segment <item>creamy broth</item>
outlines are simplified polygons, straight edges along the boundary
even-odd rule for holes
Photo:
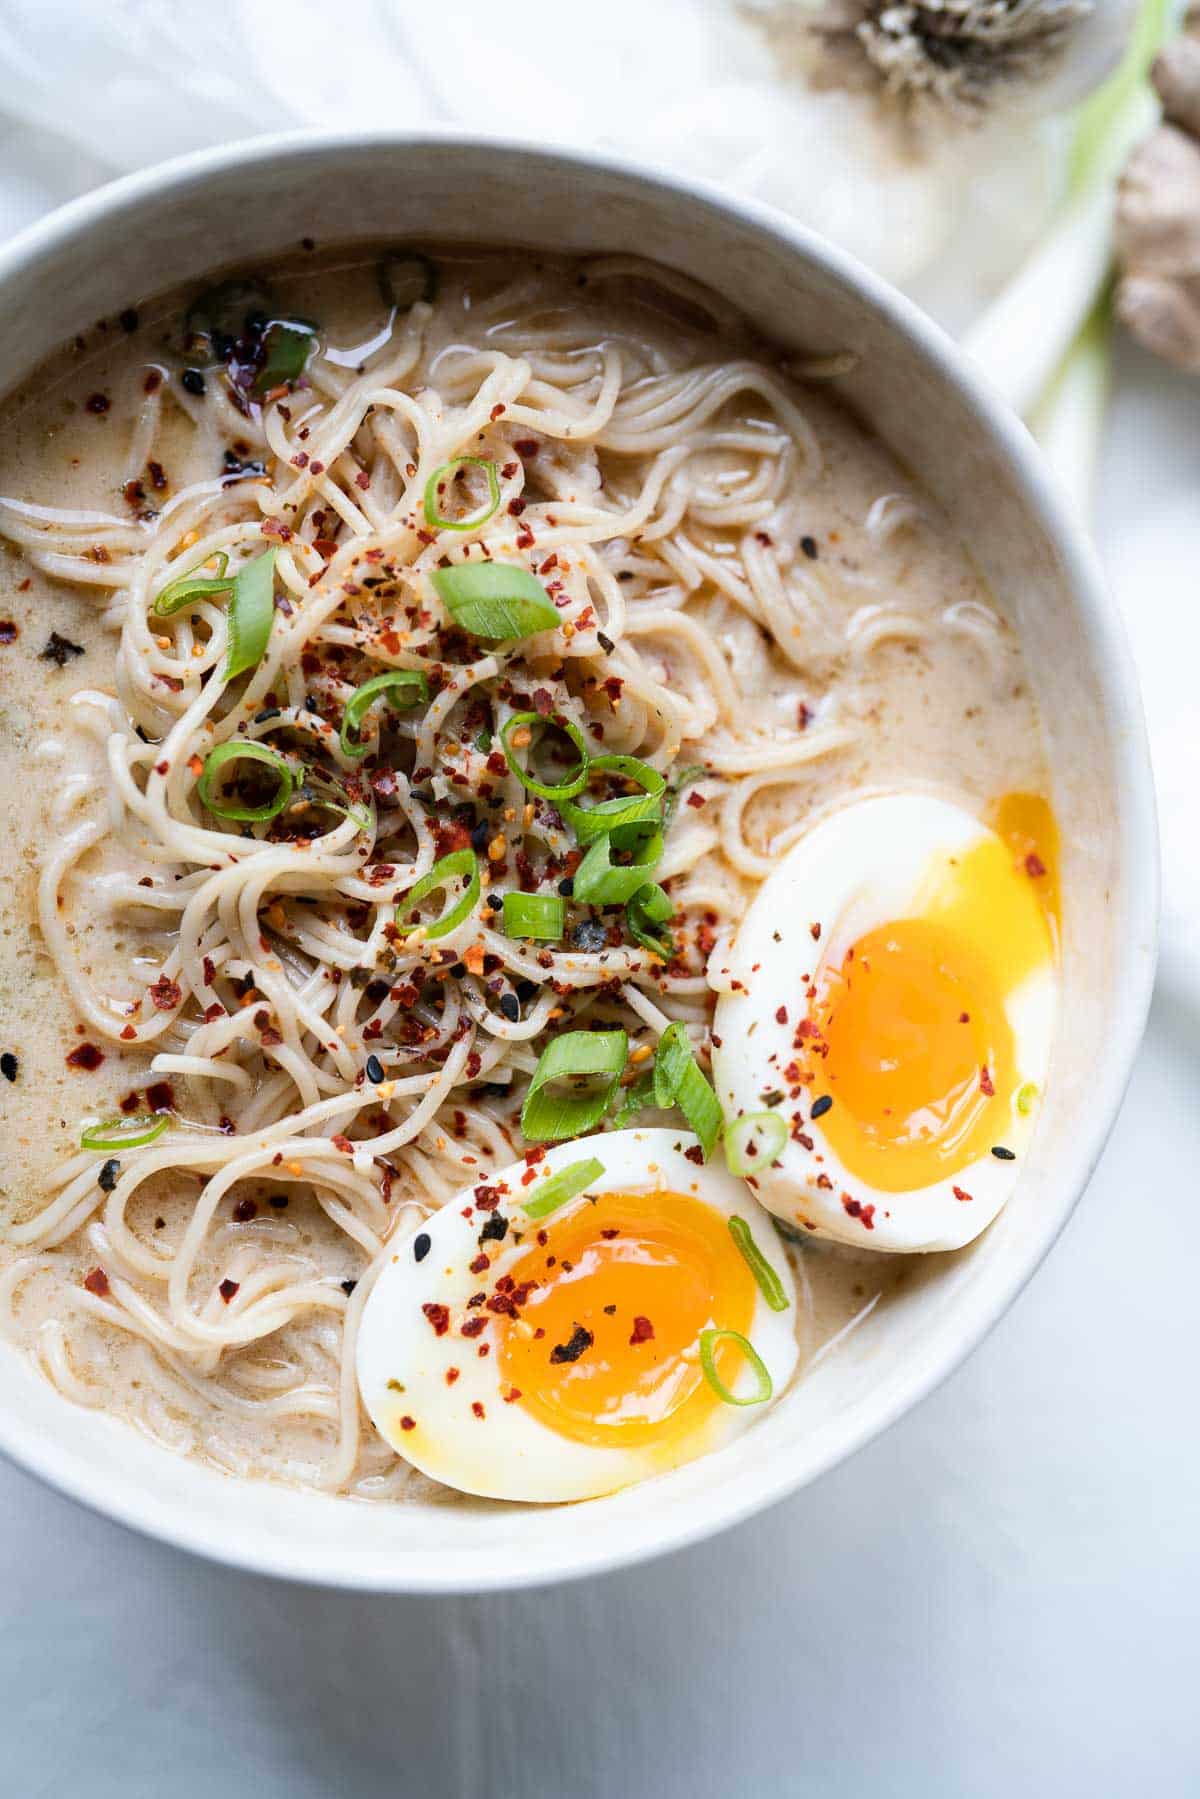
[[[140,792],[152,779],[155,740],[203,693],[214,627],[147,618],[147,593],[194,566],[197,542],[274,541],[291,560],[290,618],[326,593],[332,567],[351,591],[317,655],[309,689],[331,706],[353,630],[376,629],[395,595],[349,559],[356,537],[383,536],[429,473],[418,431],[467,411],[482,390],[506,397],[483,409],[478,448],[524,487],[487,527],[538,570],[556,555],[573,636],[525,680],[603,730],[604,749],[708,771],[681,794],[659,870],[677,912],[677,955],[669,965],[617,939],[566,999],[582,1021],[621,1020],[636,1054],[669,1016],[687,1021],[702,1057],[712,1002],[703,967],[802,823],[854,793],[901,783],[946,793],[983,812],[1004,791],[1045,787],[1038,728],[1015,636],[937,507],[825,383],[760,343],[722,303],[622,258],[583,263],[445,251],[433,305],[385,306],[374,253],[299,253],[270,272],[275,317],[316,321],[320,337],[301,388],[235,407],[218,364],[197,365],[184,322],[195,288],[91,329],[7,401],[0,443],[0,815],[7,852],[0,959],[6,1210],[0,1322],[63,1393],[223,1469],[387,1500],[441,1492],[405,1466],[359,1413],[348,1341],[378,1245],[413,1233],[427,1211],[523,1149],[515,1119],[534,1055],[461,1066],[427,1123],[351,1176],[298,1150],[231,1183],[189,1259],[181,1312],[164,1289],[218,1161],[169,1159],[170,1144],[217,1145],[361,1084],[372,1045],[399,1086],[411,1068],[436,1085],[478,1027],[439,1046],[448,999],[422,999],[363,1038],[374,998],[342,951],[379,936],[359,886],[330,907],[280,880],[259,894],[260,957],[295,987],[331,942],[343,969],[300,1042],[319,1079],[290,1067],[251,975],[222,971],[174,994],[181,890],[198,891],[209,863],[161,846],[110,798],[112,765]],[[788,1246],[801,1290],[801,1368],[863,1310],[915,1277],[911,1261],[808,1243]],[[173,1128],[146,1149],[80,1154],[81,1123],[122,1113],[169,1110]],[[229,1015],[249,996],[247,1033],[193,1072],[153,1062],[187,1057],[208,1003]],[[381,1104],[385,1124],[349,1115],[309,1128],[402,1137],[417,1089]],[[329,469],[316,471],[304,443],[340,408],[358,419]],[[387,987],[430,959],[393,941],[369,978]],[[466,800],[444,764],[426,813],[433,832]],[[367,870],[402,856],[412,830],[401,818],[381,830]],[[111,1192],[144,1155],[165,1161],[118,1206]],[[118,649],[128,608],[137,610],[147,664]],[[407,569],[429,554],[418,518],[395,556]],[[513,857],[528,795],[503,792]],[[412,1017],[444,1060],[420,1063]],[[469,477],[459,516],[487,496]],[[423,396],[419,426],[395,396]],[[215,908],[204,941],[225,943]],[[628,531],[596,523],[634,513]]]

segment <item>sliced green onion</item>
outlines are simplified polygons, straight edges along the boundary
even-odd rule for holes
[[[663,838],[658,830],[642,825],[598,838],[592,845],[574,875],[572,893],[577,903],[597,906],[625,904],[647,884],[647,877],[657,865],[663,853]],[[628,865],[614,865],[610,856],[614,848],[632,848],[633,859]]]
[[[505,933],[510,937],[554,941],[561,939],[564,933],[566,906],[565,899],[556,895],[529,894],[521,892],[508,892],[503,897],[503,921]]]
[[[713,1328],[701,1332],[699,1339],[699,1354],[702,1371],[710,1387],[724,1403],[737,1406],[757,1405],[769,1400],[773,1393],[773,1382],[764,1362],[748,1339],[740,1333],[731,1329]],[[716,1346],[724,1340],[736,1343],[756,1378],[756,1390],[749,1395],[739,1396],[726,1386],[717,1371],[715,1361]]]
[[[229,680],[255,667],[261,659],[267,646],[274,616],[274,569],[276,550],[274,546],[241,567],[233,583],[231,602],[227,612],[229,640],[224,677]]]
[[[152,609],[154,615],[160,617],[171,616],[196,598],[229,592],[234,587],[234,578],[225,576],[229,558],[225,552],[218,552],[164,588],[155,599]],[[218,574],[214,577],[202,576],[199,572],[210,560],[218,563]]]
[[[431,893],[455,880],[462,880],[466,886],[460,898],[424,928],[427,939],[441,938],[458,927],[472,912],[480,897],[481,883],[477,858],[471,849],[461,849],[441,858],[399,902],[396,909],[396,923],[404,937],[420,928],[418,920],[403,925],[402,920]]]
[[[291,800],[298,784],[297,769],[282,754],[264,743],[238,738],[222,743],[208,753],[198,784],[199,797],[206,808],[218,817],[245,822],[262,822],[276,817]],[[278,789],[270,800],[259,806],[247,806],[218,791],[214,785],[216,777],[235,762],[256,762],[272,769],[278,778]]]
[[[418,252],[404,251],[390,251],[381,258],[377,267],[377,277],[380,294],[385,304],[398,310],[407,310],[419,300],[430,302],[436,297],[438,286],[437,269],[430,259]]]
[[[616,1129],[624,1128],[634,1116],[654,1103],[653,1072],[649,1070],[638,1077],[626,1091],[624,1102],[615,1116],[613,1122]]]
[[[500,505],[500,490],[498,473],[494,460],[477,457],[464,456],[455,458],[435,470],[426,485],[423,504],[425,524],[432,528],[467,532],[484,524],[494,515]],[[450,519],[441,514],[438,508],[439,485],[453,477],[453,471],[461,467],[478,467],[487,470],[489,497],[486,507],[462,519]]]
[[[371,745],[361,739],[361,726],[364,716],[379,698],[385,696],[393,709],[398,710],[427,702],[429,698],[428,682],[423,672],[405,669],[388,670],[366,681],[353,692],[344,709],[339,740],[344,754],[356,759],[364,757]]]
[[[709,1158],[721,1133],[723,1118],[715,1093],[696,1062],[683,1025],[677,1022],[669,1026],[660,1040],[656,1054],[654,1072],[655,1105],[664,1108],[677,1105],[700,1142],[705,1160]]]
[[[520,712],[509,719],[501,732],[501,745],[509,767],[526,790],[559,804],[582,790],[587,781],[590,762],[586,741],[580,728],[570,719],[559,714],[544,717],[536,712]],[[520,764],[510,742],[510,736],[518,727],[527,727],[532,732],[548,725],[556,726],[569,738],[579,757],[578,767],[562,783],[545,783],[532,776],[527,767]]]
[[[770,1309],[777,1312],[787,1311],[789,1300],[779,1275],[755,1242],[750,1226],[742,1217],[735,1215],[728,1220],[730,1233],[752,1274]]]
[[[440,599],[456,623],[469,634],[495,641],[518,639],[557,627],[560,618],[541,583],[526,570],[511,564],[490,561],[438,569],[431,579]]]
[[[1036,1083],[1026,1082],[1018,1091],[1016,1097],[1017,1112],[1026,1117],[1031,1112],[1038,1096],[1038,1089]]]
[[[270,290],[257,280],[235,278],[204,290],[189,306],[185,319],[186,338],[205,337],[218,358],[224,356],[238,339],[248,334],[255,320],[264,321],[271,316],[275,302]]]
[[[81,1132],[81,1148],[103,1153],[140,1147],[153,1142],[169,1128],[171,1121],[166,1114],[150,1115],[139,1114],[131,1117],[120,1117],[90,1125]]]
[[[565,822],[570,825],[581,844],[589,843],[619,827],[650,820],[658,822],[661,811],[661,800],[666,784],[663,776],[644,761],[628,756],[613,755],[592,758],[588,774],[608,772],[635,783],[642,791],[634,795],[609,799],[589,808],[570,802],[559,807]]]
[[[293,383],[302,373],[316,342],[317,327],[306,319],[272,320],[265,333],[262,342],[263,361],[254,383],[254,391],[259,397],[271,393],[276,387]]]
[[[363,803],[355,800],[341,782],[310,766],[305,770],[295,799],[289,807],[292,812],[302,811],[302,801],[351,820],[361,830],[371,830],[375,821],[373,800]]]
[[[581,1192],[605,1173],[604,1165],[593,1157],[573,1163],[554,1174],[539,1185],[533,1197],[523,1203],[523,1210],[528,1218],[536,1220],[546,1217]]]
[[[672,774],[668,783],[668,789],[663,808],[663,825],[664,831],[670,822],[686,787],[707,776],[708,770],[702,765],[690,765]]]
[[[728,1167],[733,1174],[744,1177],[777,1161],[788,1138],[787,1123],[776,1111],[763,1111],[744,1115],[727,1123],[725,1135],[725,1154]]]
[[[584,1134],[601,1120],[616,1090],[627,1059],[628,1041],[624,1029],[600,1032],[578,1031],[564,1033],[552,1040],[538,1061],[521,1113],[521,1131],[529,1142],[555,1141]],[[588,1088],[571,1087],[564,1091],[557,1084],[588,1079],[594,1084]]]
[[[649,883],[637,891],[628,904],[626,921],[631,934],[641,946],[667,961],[674,952],[674,941],[670,933],[662,931],[661,927],[672,917],[674,908],[670,899],[662,887],[654,883]]]

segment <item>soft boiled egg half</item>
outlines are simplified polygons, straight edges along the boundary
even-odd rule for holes
[[[797,1361],[794,1281],[773,1224],[743,1183],[715,1164],[703,1165],[695,1137],[674,1130],[621,1130],[538,1152],[455,1196],[394,1249],[364,1307],[357,1347],[359,1392],[377,1429],[399,1454],[438,1481],[472,1494],[522,1501],[568,1501],[603,1495],[707,1453],[747,1428],[787,1384]]]
[[[791,849],[755,898],[726,956],[710,973],[720,992],[712,1030],[715,1087],[754,1191],[771,1212],[803,1231],[881,1251],[947,1250],[970,1241],[997,1215],[1018,1180],[1045,1081],[1056,1015],[1057,836],[1048,804],[1034,795],[1009,795],[993,809],[994,828],[941,797],[912,793],[865,798],[823,818]]]

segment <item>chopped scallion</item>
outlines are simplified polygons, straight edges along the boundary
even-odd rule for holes
[[[479,457],[463,456],[454,459],[435,470],[426,484],[423,506],[425,523],[430,528],[466,532],[483,525],[494,515],[500,505],[500,490],[498,472],[494,461]],[[477,467],[485,470],[488,484],[488,502],[479,510],[462,519],[451,519],[440,513],[438,501],[443,484],[450,485],[458,468]]]
[[[662,1034],[656,1054],[654,1072],[655,1105],[664,1108],[677,1105],[700,1142],[705,1160],[709,1158],[721,1133],[723,1118],[715,1093],[700,1069],[691,1050],[685,1027],[676,1021]]]
[[[199,797],[206,808],[218,817],[243,822],[264,822],[277,816],[290,801],[299,783],[298,769],[279,752],[264,743],[238,738],[219,744],[207,755],[198,783]],[[272,770],[278,783],[275,793],[266,801],[258,805],[248,805],[232,799],[215,786],[217,776],[239,762],[258,763]]]
[[[661,832],[649,825],[634,825],[596,839],[576,871],[573,880],[573,897],[581,904],[600,906],[625,904],[647,884],[647,879],[664,853]],[[632,860],[623,866],[612,863],[613,848],[632,851]]]
[[[581,845],[589,843],[617,828],[645,821],[658,821],[661,813],[661,800],[666,784],[662,775],[647,763],[637,758],[619,755],[592,758],[588,774],[609,773],[635,784],[641,791],[633,795],[614,798],[586,807],[570,801],[559,806],[564,822],[570,825]]]
[[[169,617],[197,598],[224,594],[232,590],[235,578],[225,576],[229,558],[225,552],[219,552],[163,588],[154,600],[152,611],[156,617]],[[199,571],[209,562],[217,563],[217,575],[204,577]]]
[[[560,618],[541,583],[526,570],[508,563],[490,561],[457,565],[435,571],[431,578],[438,596],[456,624],[472,635],[496,641],[522,638],[557,627]]]
[[[580,1135],[592,1129],[602,1118],[616,1090],[627,1059],[628,1041],[625,1031],[572,1031],[554,1038],[541,1055],[522,1108],[521,1131],[529,1142],[555,1141]]]
[[[232,596],[227,615],[229,639],[224,676],[228,681],[257,666],[266,649],[274,616],[274,569],[276,550],[272,547],[244,565],[238,572],[232,585]]]
[[[733,1406],[744,1406],[765,1403],[773,1396],[773,1382],[764,1362],[748,1339],[741,1333],[730,1329],[714,1328],[701,1331],[699,1339],[699,1352],[701,1367],[708,1384],[722,1402]],[[732,1391],[721,1378],[716,1367],[716,1356],[718,1345],[726,1341],[736,1344],[755,1377],[755,1391],[742,1397]]]
[[[463,849],[452,853],[439,860],[398,903],[396,910],[396,923],[402,936],[408,936],[421,927],[418,920],[411,918],[413,910],[433,892],[456,881],[465,883],[461,898],[451,904],[433,921],[423,927],[428,939],[440,938],[455,930],[473,911],[480,897],[481,885],[478,861],[472,849]]]
[[[503,919],[505,934],[515,938],[528,938],[543,941],[557,941],[564,935],[566,904],[564,899],[556,895],[531,894],[520,892],[508,892],[503,897]]]
[[[779,1275],[755,1242],[750,1226],[739,1216],[735,1215],[729,1219],[730,1234],[747,1264],[769,1308],[777,1312],[787,1311],[789,1304],[788,1296]]]
[[[744,1177],[777,1161],[787,1141],[788,1131],[786,1122],[777,1112],[763,1111],[744,1115],[728,1122],[725,1133],[725,1154],[728,1167],[733,1174]]]
[[[674,952],[674,939],[661,928],[672,916],[674,908],[670,899],[662,887],[654,883],[648,883],[634,894],[627,907],[627,924],[631,934],[641,946],[665,960],[669,959]]]
[[[166,1114],[150,1115],[141,1114],[98,1122],[83,1129],[80,1140],[82,1148],[102,1153],[115,1152],[140,1147],[155,1141],[169,1128],[171,1120]]]
[[[316,342],[316,326],[306,320],[293,319],[271,321],[261,342],[262,363],[254,383],[254,391],[260,397],[272,393],[277,387],[294,383],[302,373]]]
[[[589,754],[582,730],[570,719],[557,713],[546,718],[535,712],[519,712],[508,720],[501,732],[501,745],[509,767],[527,791],[559,804],[581,790],[588,779]],[[527,732],[531,757],[534,733],[543,731],[548,726],[555,727],[568,737],[578,756],[578,766],[560,783],[544,782],[536,778],[518,761],[512,738],[517,731]]]
[[[522,1203],[527,1218],[539,1220],[549,1215],[580,1193],[604,1174],[604,1164],[592,1157],[571,1164],[550,1176],[538,1185],[532,1197]]]
[[[361,725],[366,714],[379,698],[385,697],[392,708],[398,710],[427,702],[429,698],[428,682],[423,672],[405,669],[388,670],[366,681],[353,692],[344,709],[339,740],[343,753],[355,759],[365,756],[370,746],[361,736]]]

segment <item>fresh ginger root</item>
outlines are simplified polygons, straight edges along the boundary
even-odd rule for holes
[[[1135,337],[1150,350],[1187,371],[1200,373],[1200,7],[1189,7],[1183,33],[1156,58],[1151,77],[1163,105],[1163,123],[1135,150],[1119,182],[1116,217],[1116,247],[1120,276],[1116,293],[1116,312]]]

